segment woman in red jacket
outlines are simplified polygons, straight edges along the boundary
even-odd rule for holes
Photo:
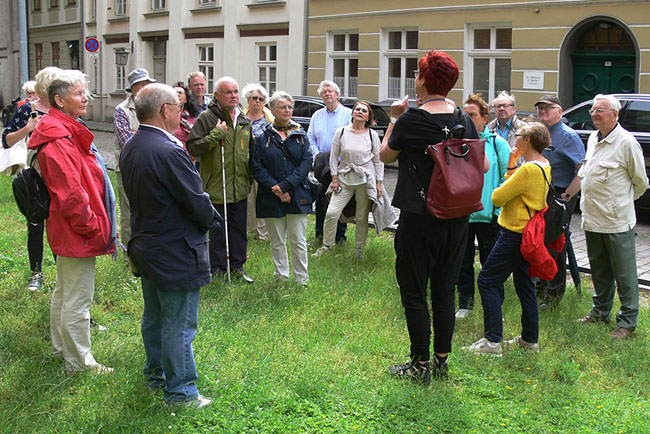
[[[51,198],[50,212],[46,222],[48,241],[53,252],[57,257],[57,280],[51,303],[50,326],[54,357],[63,358],[68,372],[73,373],[89,369],[100,374],[113,370],[96,362],[90,350],[90,308],[94,291],[94,279],[95,257],[113,252],[115,243],[115,203],[113,191],[102,160],[93,143],[94,136],[78,119],[85,114],[88,101],[85,75],[79,71],[67,70],[53,80],[48,89],[48,98],[52,107],[48,116],[41,119],[29,141],[29,149],[40,149],[38,159],[44,180]]]

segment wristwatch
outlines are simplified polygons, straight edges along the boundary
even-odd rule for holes
[[[390,123],[395,124],[397,122],[397,118],[395,117],[390,117]]]

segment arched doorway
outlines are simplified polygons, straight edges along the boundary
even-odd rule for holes
[[[636,85],[635,73],[636,69],[636,52],[635,45],[631,36],[626,29],[614,21],[606,19],[599,19],[591,21],[582,27],[574,36],[575,43],[571,55],[573,68],[572,105],[587,100],[600,93],[630,93],[635,91]]]

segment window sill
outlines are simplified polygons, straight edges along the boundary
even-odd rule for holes
[[[277,7],[282,7],[286,6],[286,1],[282,0],[265,0],[255,3],[250,3],[245,5],[250,9],[266,8]]]
[[[109,93],[109,96],[121,97],[125,97],[127,94],[128,93],[124,90],[118,90]]]
[[[221,6],[205,6],[207,7],[203,7],[192,9],[190,9],[190,13],[195,14],[207,13],[216,12],[220,12],[222,8]]]
[[[169,11],[167,10],[156,10],[158,11],[147,12],[149,13],[144,13],[143,16],[147,18],[152,17],[163,16],[167,16],[169,15]]]
[[[111,18],[110,17],[107,21],[112,23],[115,22],[125,22],[129,21],[129,17],[125,15],[123,16],[118,16]]]

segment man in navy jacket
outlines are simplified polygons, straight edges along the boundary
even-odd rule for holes
[[[140,124],[139,129],[123,148],[119,163],[127,196],[131,205],[131,218],[132,234],[128,246],[129,256],[141,276],[144,304],[141,328],[146,354],[144,372],[150,388],[163,388],[166,401],[200,408],[210,404],[211,400],[199,395],[196,385],[197,376],[192,346],[198,323],[199,288],[211,282],[207,231],[221,224],[221,218],[212,206],[208,194],[203,192],[199,175],[182,145],[171,133],[179,128],[181,106],[173,88],[160,84],[153,84],[141,90],[135,100],[136,113]]]

